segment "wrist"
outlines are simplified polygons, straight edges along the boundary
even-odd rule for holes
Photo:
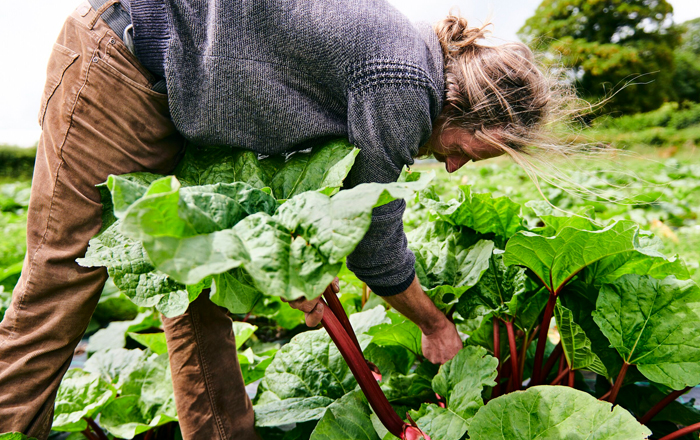
[[[443,313],[438,311],[438,314],[432,319],[426,322],[419,326],[422,332],[425,336],[429,336],[443,332],[448,329],[452,327],[452,324]]]

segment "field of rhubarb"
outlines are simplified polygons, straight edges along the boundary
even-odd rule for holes
[[[622,175],[591,166],[572,178],[594,192],[580,196],[543,184],[542,196],[520,168],[503,160],[479,165],[451,176],[429,164],[414,166],[393,184],[367,184],[340,190],[358,152],[345,141],[335,141],[307,152],[260,160],[251,152],[190,148],[172,177],[141,173],[111,177],[103,185],[103,229],[92,241],[80,265],[107,267],[110,277],[86,336],[58,392],[51,438],[75,440],[121,439],[166,440],[180,439],[161,315],[177,316],[201,294],[230,311],[239,349],[238,359],[255,409],[257,430],[264,440],[404,440],[698,439],[700,412],[692,398],[700,381],[700,166],[689,151],[674,158],[636,158]],[[403,220],[421,284],[434,303],[456,323],[465,347],[446,365],[433,365],[422,357],[420,329],[390,308],[347,270],[344,261],[369,228],[372,209],[401,197],[409,203]],[[23,231],[29,183],[0,185],[0,226],[9,238],[0,243],[0,318],[9,303],[12,288],[21,270]],[[303,314],[282,302],[322,295],[328,306],[320,329],[310,329],[303,324]],[[326,288],[337,276],[341,281],[338,295]],[[25,440],[22,434],[0,434],[1,440]]]

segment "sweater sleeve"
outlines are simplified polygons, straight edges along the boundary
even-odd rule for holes
[[[427,141],[432,130],[431,107],[432,98],[430,88],[414,81],[384,81],[373,84],[368,80],[365,86],[352,90],[348,98],[348,127],[350,140],[360,151],[348,180],[351,187],[366,182],[389,183],[397,180],[404,165],[410,165],[420,145]],[[404,200],[397,200],[373,210],[372,223],[367,233],[352,254],[347,257],[348,268],[377,294],[381,296],[395,295],[407,289],[415,275],[413,253],[408,249],[402,219],[406,204]]]

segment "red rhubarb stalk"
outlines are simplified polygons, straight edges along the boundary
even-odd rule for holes
[[[509,321],[505,321],[508,336],[510,352],[512,370],[513,384],[513,390],[516,391],[521,388],[521,382],[519,376],[519,369],[517,349],[515,336],[513,324]]]
[[[496,386],[493,388],[491,397],[494,398],[500,396],[500,390],[501,386],[500,382],[502,375],[502,369],[500,355],[500,332],[499,319],[494,317],[493,322],[493,333],[494,355],[498,362],[497,367],[497,371]]]
[[[569,374],[570,368],[567,366],[551,383],[551,385],[557,385],[565,376]]]
[[[563,352],[563,348],[560,342],[555,348],[548,358],[546,362],[542,371],[542,380],[546,380],[550,373],[560,356]]]
[[[700,422],[692,425],[688,426],[666,436],[661,438],[660,440],[673,440],[681,437],[687,434],[700,430]]]
[[[682,395],[689,391],[693,387],[687,387],[681,390],[672,392],[660,401],[638,420],[642,424],[646,424],[661,411],[668,405]]]
[[[80,432],[88,439],[91,440],[99,440],[95,434],[91,431],[90,432],[90,428],[87,428]]]
[[[575,383],[575,371],[570,369],[568,379],[568,386],[571,388],[573,388]]]
[[[552,318],[557,296],[553,293],[550,292],[550,295],[545,310],[540,330],[534,361],[531,383],[532,386],[539,385],[542,379],[541,373],[544,353],[550,323]]]
[[[613,404],[614,404],[625,377],[627,370],[630,365],[626,362],[623,362],[623,365],[618,376],[615,381],[608,401]]]
[[[329,306],[323,313],[322,323],[346,361],[372,408],[386,428],[397,437],[405,440],[405,428],[411,426],[404,423],[402,419],[398,416],[389,403],[371,372],[360,350]]]
[[[362,351],[348,317],[338,298],[329,285],[323,293],[324,298],[327,304],[333,311],[337,319],[338,319],[348,335],[352,340],[355,345],[360,352]]]

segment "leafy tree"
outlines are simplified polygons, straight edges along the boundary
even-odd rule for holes
[[[673,7],[665,0],[543,0],[536,12],[519,31],[519,36],[536,50],[553,54],[570,72],[571,76],[576,82],[580,94],[587,98],[598,99],[610,95],[613,90],[618,92],[607,105],[605,110],[632,113],[655,109],[665,101],[674,98],[672,83],[674,68],[674,48],[679,44],[679,31],[672,23]]]
[[[681,43],[674,54],[676,69],[673,79],[673,86],[676,93],[676,98],[680,101],[691,101],[700,102],[700,18],[685,22],[681,26],[683,29]]]

